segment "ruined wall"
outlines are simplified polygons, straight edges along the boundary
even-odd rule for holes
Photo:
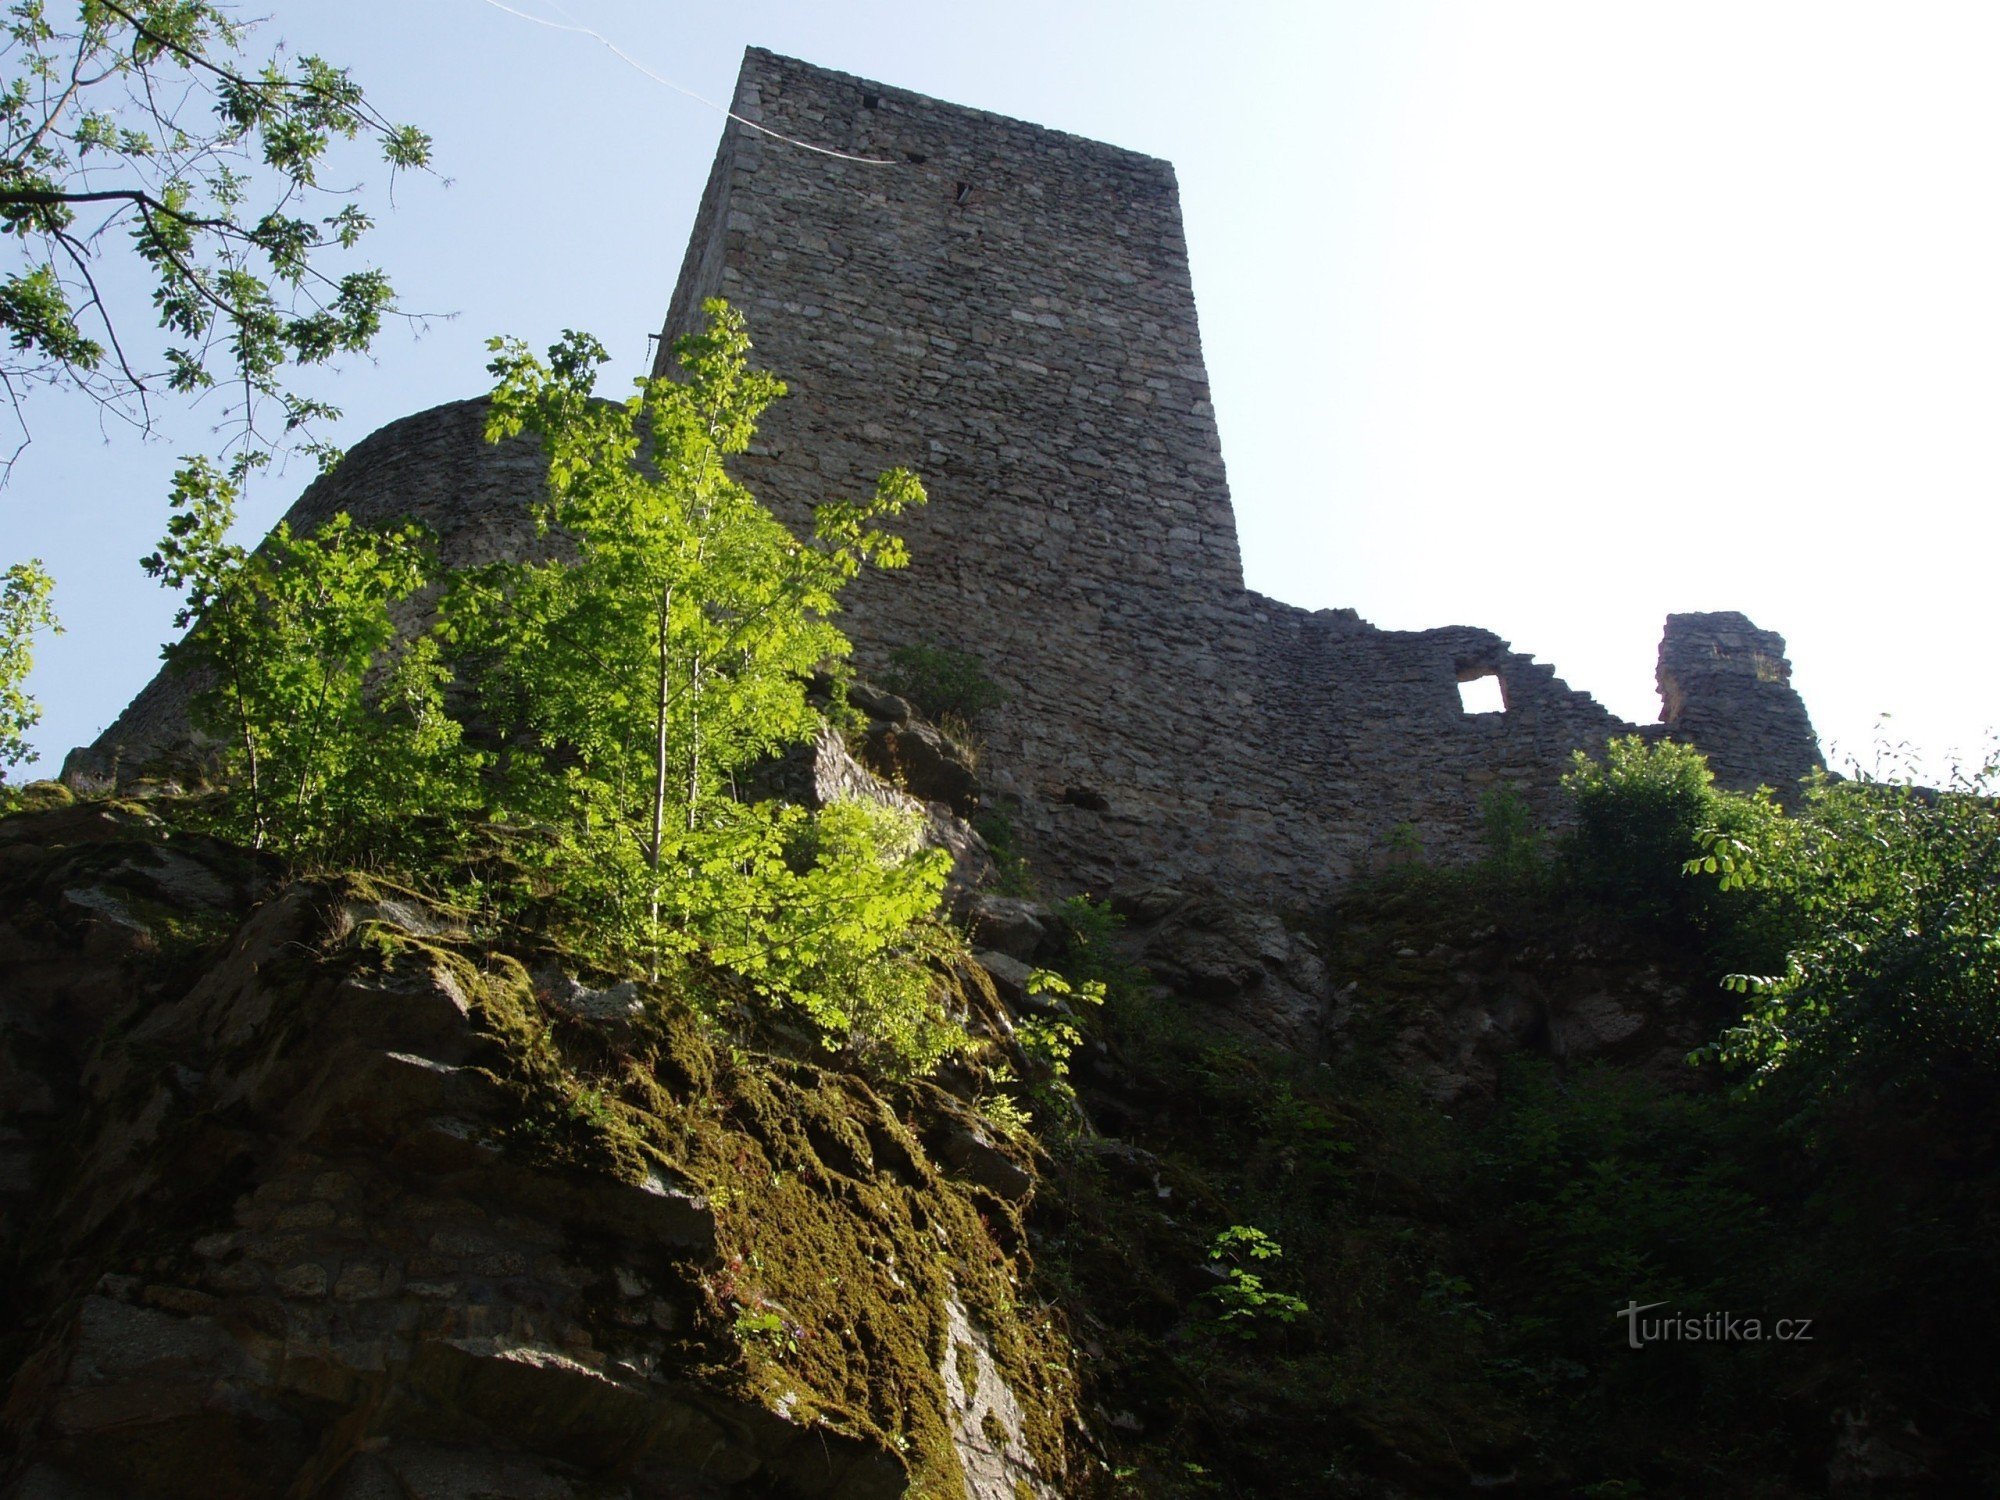
[[[283,518],[296,535],[310,532],[344,510],[363,526],[388,526],[413,519],[434,533],[442,563],[452,569],[539,555],[546,542],[537,536],[531,505],[546,492],[546,460],[535,441],[519,438],[497,445],[485,442],[485,401],[476,399],[449,403],[390,423],[354,446],[334,471],[315,480]],[[84,784],[114,780],[182,747],[189,740],[189,679],[163,668],[91,746],[73,750],[64,765],[64,780]]]
[[[1504,784],[1548,812],[1569,751],[1634,729],[1481,629],[1382,632],[1347,611],[1307,612],[1246,591],[1208,390],[1172,167],[1152,158],[750,50],[732,108],[768,130],[888,165],[858,164],[807,151],[732,121],[725,129],[667,319],[663,352],[708,296],[722,295],[748,313],[759,362],[787,378],[793,395],[771,411],[745,469],[759,495],[796,521],[821,497],[864,490],[880,468],[905,463],[922,473],[932,504],[908,525],[913,567],[858,583],[846,623],[866,666],[904,642],[929,639],[979,652],[1012,696],[988,727],[986,774],[1035,848],[1079,884],[1101,886],[1125,875],[1207,874],[1274,894],[1334,886],[1377,859],[1400,824],[1447,857],[1472,847],[1483,793]],[[1789,779],[1813,756],[1810,727],[1785,681],[1732,676],[1713,705],[1705,697],[1716,656],[1689,667],[1681,652],[1679,732],[1719,742],[1767,696],[1790,705],[1760,719],[1770,732],[1732,738],[1726,780]],[[1501,678],[1506,713],[1466,715],[1456,684],[1485,673]]]
[[[1662,699],[1662,730],[1671,737],[1696,743],[1705,751],[1719,782],[1744,789],[1763,783],[1785,791],[1822,763],[1804,703],[1790,685],[1791,667],[1781,635],[1759,629],[1739,612],[1670,614],[1659,655],[1656,679]]]
[[[1486,630],[1382,631],[1347,610],[1310,612],[1246,591],[1202,354],[1172,166],[1154,158],[749,50],[732,107],[747,122],[866,161],[808,151],[733,119],[725,129],[672,296],[662,350],[719,294],[747,313],[759,363],[789,382],[742,467],[757,494],[796,524],[823,498],[864,494],[884,467],[916,468],[932,502],[906,519],[912,567],[856,581],[844,620],[865,672],[903,643],[929,641],[975,651],[1011,696],[987,724],[982,777],[1048,874],[1097,892],[1128,878],[1214,878],[1254,896],[1308,897],[1337,887],[1413,836],[1435,857],[1461,858],[1476,850],[1482,797],[1504,786],[1551,815],[1569,753],[1636,730]],[[525,508],[542,481],[529,446],[485,447],[476,403],[457,403],[385,427],[293,508],[295,528],[347,507],[368,521],[415,513],[441,532],[447,562],[468,562],[531,544]],[[1737,616],[1672,616],[1659,667],[1670,732],[1712,750],[1725,785],[1788,784],[1817,759],[1809,721],[1789,683],[1782,641]],[[170,740],[178,699],[156,683],[74,768],[101,771],[120,751]],[[1457,684],[1487,674],[1501,681],[1505,713],[1466,714]]]

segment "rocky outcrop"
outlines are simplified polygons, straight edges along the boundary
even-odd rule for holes
[[[363,885],[283,884],[245,855],[167,831],[140,808],[93,805],[0,821],[0,948],[14,977],[0,998],[8,1371],[1,1495],[40,1499],[296,1496],[301,1500],[706,1496],[1048,1495],[1060,1492],[1070,1437],[1061,1335],[1016,1301],[1032,1170],[983,1134],[984,1155],[948,1149],[980,1127],[954,1098],[926,1085],[888,1092],[808,1063],[716,1052],[698,1015],[668,995],[581,976],[555,953],[515,960],[467,918],[412,894]]]
[[[1495,1099],[1507,1058],[1517,1054],[1545,1057],[1565,1070],[1596,1063],[1616,1064],[1671,1088],[1693,1088],[1712,1080],[1686,1066],[1687,1054],[1711,1040],[1722,1021],[1712,983],[1684,964],[1675,964],[1675,946],[1624,924],[1522,904],[1511,920],[1473,903],[1463,908],[1417,881],[1392,883],[1334,909],[1325,938],[1330,991],[1326,1033],[1333,1054],[1373,1056],[1437,1105],[1452,1107]]]
[[[1143,886],[1114,891],[1110,904],[1128,925],[1129,946],[1138,963],[1156,981],[1178,994],[1204,1003],[1221,1026],[1248,1033],[1266,1044],[1313,1056],[1319,1050],[1328,1004],[1327,976],[1315,941],[1291,930],[1275,913],[1210,892],[1190,892],[1171,887]]]

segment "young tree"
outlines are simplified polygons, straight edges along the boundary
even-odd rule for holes
[[[192,629],[164,654],[200,684],[194,702],[196,726],[216,737],[222,830],[299,865],[378,860],[414,854],[418,830],[466,813],[474,801],[473,765],[459,748],[460,725],[445,713],[442,690],[449,677],[432,634],[400,638],[393,609],[431,581],[431,549],[419,531],[370,532],[342,512],[308,537],[294,537],[283,523],[254,554],[227,542],[236,496],[235,484],[211,464],[196,460],[179,473],[168,534],[144,567],[185,598],[175,624]]]
[[[0,381],[19,421],[23,397],[37,385],[81,391],[142,430],[150,430],[156,392],[196,395],[222,385],[237,450],[250,457],[337,411],[288,387],[288,369],[368,349],[395,303],[390,281],[378,267],[335,264],[370,228],[370,215],[349,189],[321,185],[335,141],[370,138],[391,171],[428,166],[432,142],[421,130],[384,118],[343,70],[318,57],[254,59],[243,52],[248,26],[209,0],[14,0],[0,32],[0,237],[11,253],[0,288],[0,331],[7,336]],[[150,320],[165,332],[164,348],[134,326]]]
[[[41,630],[60,631],[50,601],[52,582],[38,560],[9,567],[0,577],[0,784],[5,782],[5,767],[19,764],[32,754],[24,736],[39,721],[40,709],[21,687],[33,665],[34,639]]]
[[[535,432],[550,454],[550,494],[540,522],[568,539],[569,558],[505,569],[464,593],[454,611],[458,642],[484,683],[485,718],[509,729],[499,765],[509,813],[561,830],[562,882],[585,895],[614,947],[658,973],[663,960],[700,950],[751,979],[767,995],[801,1007],[833,1038],[883,1045],[907,1061],[929,1062],[944,1042],[912,924],[935,907],[945,870],[942,855],[916,850],[911,829],[877,809],[842,804],[816,815],[742,799],[739,778],[756,763],[816,734],[821,724],[804,691],[808,674],[849,651],[831,620],[839,590],[865,565],[900,567],[907,552],[875,522],[925,498],[912,473],[885,472],[870,500],[818,505],[810,541],[797,538],[728,473],[723,460],[746,449],[759,416],[784,386],[747,365],[749,342],[741,315],[712,300],[706,330],[677,343],[681,379],[647,379],[623,405],[593,398],[601,345],[572,332],[541,362],[518,343],[498,341],[489,437]]]

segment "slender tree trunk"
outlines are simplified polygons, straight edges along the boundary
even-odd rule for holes
[[[260,768],[255,735],[251,724],[240,668],[232,668],[231,678],[243,742],[247,757],[253,826],[253,849],[261,851],[264,840],[264,814],[260,781]]]
[[[686,786],[687,809],[686,824],[689,833],[693,833],[697,825],[697,806],[701,757],[700,693],[703,673],[703,658],[698,650],[692,655],[689,676],[690,723]]]
[[[656,677],[656,715],[655,784],[653,797],[651,841],[647,852],[650,874],[650,927],[652,950],[649,966],[649,978],[657,980],[659,971],[660,871],[663,843],[668,776],[668,713],[670,694],[670,647],[668,631],[673,592],[672,584],[663,585],[657,620],[658,650]]]

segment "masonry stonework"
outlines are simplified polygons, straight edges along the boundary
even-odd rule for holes
[[[1127,875],[1204,874],[1274,894],[1335,886],[1372,865],[1401,826],[1447,858],[1475,847],[1483,795],[1506,786],[1549,815],[1570,752],[1637,730],[1485,630],[1381,631],[1347,611],[1307,612],[1246,590],[1205,371],[1172,166],[1156,159],[750,50],[732,109],[724,132],[660,345],[692,326],[702,298],[721,295],[747,313],[761,363],[785,376],[793,395],[772,410],[744,467],[757,493],[796,522],[818,498],[863,490],[882,467],[905,463],[923,474],[932,503],[908,523],[912,568],[858,582],[846,621],[865,669],[901,643],[928,640],[978,652],[1011,696],[988,726],[985,774],[1035,848],[1080,884],[1100,886]],[[1743,661],[1783,662],[1782,642],[1735,616],[1675,616],[1661,662],[1676,684],[1671,731],[1716,748],[1724,782],[1789,784],[1816,759],[1811,727],[1783,669],[1760,676]],[[1468,715],[1457,684],[1488,673],[1501,679],[1505,713]],[[802,150],[764,131],[890,164],[870,166]]]
[[[1409,632],[1379,630],[1348,610],[1305,611],[1246,590],[1206,377],[1172,167],[1166,162],[750,49],[666,318],[662,348],[695,323],[703,298],[721,295],[747,313],[759,363],[788,381],[742,467],[758,496],[795,524],[822,498],[866,493],[880,469],[903,464],[921,473],[932,500],[906,519],[912,566],[856,581],[843,620],[865,674],[903,643],[926,641],[974,651],[1010,696],[986,723],[982,777],[1040,863],[1068,885],[1100,891],[1124,879],[1207,879],[1272,899],[1324,894],[1367,870],[1412,833],[1437,858],[1476,852],[1482,798],[1503,787],[1552,817],[1570,752],[1627,732],[1687,738],[1708,752],[1724,784],[1790,786],[1818,757],[1779,639],[1738,615],[1672,615],[1658,666],[1665,722],[1642,729],[1622,721],[1490,632],[1465,626]],[[414,514],[440,530],[448,563],[527,546],[526,506],[541,481],[529,449],[481,445],[478,403],[456,403],[383,428],[294,507],[294,526],[346,507],[364,521]],[[90,752],[100,766],[122,745],[159,743],[176,709],[158,684]],[[1505,712],[1467,714],[1458,683],[1497,676]],[[769,131],[868,161],[807,151]]]

